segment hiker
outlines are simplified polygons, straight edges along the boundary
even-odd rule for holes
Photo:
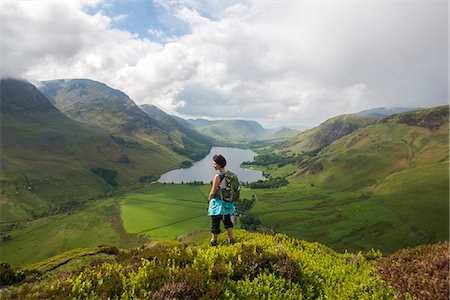
[[[227,231],[229,243],[234,245],[235,241],[233,234],[233,223],[230,216],[235,213],[236,210],[233,202],[222,199],[220,185],[224,181],[225,175],[229,171],[225,168],[226,164],[226,159],[221,155],[214,155],[213,160],[213,168],[220,172],[214,176],[212,187],[208,198],[209,204],[208,213],[211,217],[212,221],[212,229],[211,227],[212,236],[210,241],[212,246],[217,246],[217,238],[221,231],[220,228],[220,221],[222,220]]]

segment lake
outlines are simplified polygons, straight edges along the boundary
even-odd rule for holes
[[[203,181],[204,183],[208,183],[212,181],[214,176],[217,172],[212,166],[213,162],[212,158],[216,154],[221,154],[227,159],[227,169],[235,173],[241,182],[251,182],[259,180],[265,180],[265,179],[261,171],[247,169],[240,167],[241,163],[245,161],[253,161],[253,159],[257,154],[251,150],[225,147],[213,147],[208,155],[201,160],[196,162],[189,168],[172,170],[162,175],[158,181],[164,183],[176,183],[198,181]]]

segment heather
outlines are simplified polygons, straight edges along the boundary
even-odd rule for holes
[[[449,242],[430,245],[423,245],[416,247],[403,249],[386,258],[382,258],[379,262],[379,272],[385,280],[390,282],[399,291],[398,295],[400,299],[408,299],[408,295],[416,299],[448,299],[449,295]]]
[[[61,265],[54,269],[45,271],[42,264],[29,269],[20,282],[2,291],[2,299],[28,298],[33,299],[205,299],[394,299],[396,292],[377,273],[375,260],[380,254],[375,251],[364,253],[338,253],[318,243],[308,243],[279,233],[275,236],[237,231],[237,244],[229,245],[223,236],[219,241],[219,246],[213,248],[206,243],[197,246],[193,246],[173,241],[152,242],[142,247],[130,250],[106,251],[99,256],[85,261],[80,261],[72,267]],[[45,266],[51,265],[50,259]]]

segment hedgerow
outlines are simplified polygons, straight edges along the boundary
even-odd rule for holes
[[[24,298],[31,299],[226,299],[394,299],[396,291],[385,283],[380,276],[376,274],[375,261],[367,259],[364,254],[339,254],[320,244],[301,241],[279,234],[274,236],[236,231],[237,244],[230,246],[224,236],[219,239],[219,246],[211,247],[206,243],[196,247],[176,242],[154,242],[141,248],[117,253],[115,261],[100,261],[96,264],[70,272],[61,272],[41,278],[37,281],[24,283],[2,291],[2,299]]]

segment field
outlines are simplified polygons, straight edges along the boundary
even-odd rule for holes
[[[71,213],[37,219],[26,223],[20,223],[20,227],[7,233],[12,239],[0,243],[0,254],[2,262],[7,262],[12,265],[17,265],[33,263],[65,251],[80,247],[92,247],[105,244],[123,248],[137,247],[149,240],[180,239],[188,243],[199,244],[209,239],[210,231],[210,219],[207,215],[208,206],[206,198],[210,190],[210,185],[196,186],[172,184],[162,185],[155,184],[140,192],[129,193],[119,198],[113,198],[98,200],[86,205],[83,209]],[[244,188],[241,193],[242,197],[251,198],[251,191]]]
[[[38,219],[24,224],[23,228],[17,229],[7,233],[11,236],[11,240],[0,243],[0,254],[2,262],[7,262],[12,265],[17,265],[33,263],[47,258],[65,251],[80,247],[91,247],[104,244],[112,245],[125,248],[141,246],[147,239],[129,234],[124,231],[121,223],[117,199],[109,198],[111,199],[100,200],[91,204],[82,210],[70,214],[66,214]]]
[[[207,210],[208,206],[206,196],[209,192],[210,186],[208,185],[199,186],[179,185],[162,185],[143,193],[131,193],[124,196],[120,203],[120,209],[125,230],[131,233],[145,234],[151,239],[175,239],[184,234],[197,231],[208,230],[210,225],[210,220],[207,214]]]
[[[194,243],[201,242],[209,238],[211,222],[207,214],[208,203],[207,202],[207,196],[210,190],[210,185],[195,186],[175,184],[176,185],[169,184],[165,185],[154,185],[150,190],[140,193],[130,193],[124,196],[120,202],[120,209],[124,227],[127,232],[147,235],[151,240],[170,239],[179,239]],[[251,198],[251,190],[243,188],[241,192],[241,198]]]
[[[258,217],[262,224],[270,230],[277,232],[282,232],[301,239],[320,242],[338,251],[350,251],[369,250],[370,248],[381,249],[384,254],[388,254],[405,247],[427,243],[448,240],[448,224],[449,220],[448,207],[448,162],[443,162],[439,164],[424,166],[395,173],[387,177],[371,191],[338,191],[334,189],[327,189],[311,182],[297,183],[292,183],[288,186],[274,190],[257,190],[258,200],[251,212],[254,216]]]

